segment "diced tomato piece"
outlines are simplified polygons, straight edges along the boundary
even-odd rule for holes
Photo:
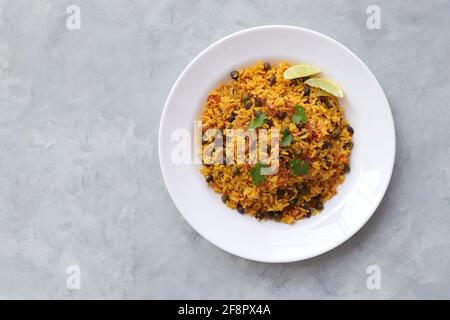
[[[221,99],[219,95],[209,95],[207,101],[212,101],[216,103],[218,103],[222,100]]]
[[[341,155],[339,158],[340,162],[344,163],[342,164],[347,164],[349,162],[348,159],[346,155]]]

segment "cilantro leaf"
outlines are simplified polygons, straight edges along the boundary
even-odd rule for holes
[[[296,175],[304,175],[308,174],[310,167],[308,163],[302,160],[296,159],[292,159],[290,162],[291,168],[295,176]]]
[[[265,178],[261,173],[262,164],[259,161],[251,171],[250,174],[251,175],[253,184],[258,185],[259,185],[264,182]]]
[[[266,118],[266,114],[262,113],[260,115],[255,118],[252,119],[249,123],[248,129],[255,129],[260,127],[263,125]]]
[[[293,137],[289,130],[289,129],[286,128],[286,129],[282,131],[281,146],[285,147],[290,145],[293,139]]]
[[[299,122],[306,123],[307,121],[307,119],[304,108],[297,104],[298,105],[295,105],[296,112],[292,117],[293,122],[296,124],[301,123]]]

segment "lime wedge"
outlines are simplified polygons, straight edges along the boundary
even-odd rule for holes
[[[319,89],[316,94],[316,96],[321,97],[329,97],[333,96],[333,95],[321,89]]]
[[[344,95],[342,89],[335,83],[329,80],[320,78],[312,78],[305,81],[305,84],[310,85],[308,86],[319,88],[337,97],[342,98],[343,98]]]
[[[299,65],[294,65],[288,68],[284,73],[284,79],[288,80],[293,79],[310,76],[321,72],[320,71],[319,69],[313,66],[304,64],[297,64]]]

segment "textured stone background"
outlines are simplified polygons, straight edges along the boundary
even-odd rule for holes
[[[450,80],[448,71],[450,56],[450,2],[446,1],[249,1],[106,1],[0,0],[0,298],[450,298],[450,184],[449,179],[450,141]],[[177,76],[192,58],[214,41],[234,31],[263,24],[291,24],[313,29],[337,39],[362,58],[378,78],[390,101],[397,130],[397,159],[390,187],[376,214],[358,234],[337,249],[309,261],[275,265],[251,262],[230,255],[209,244],[187,224],[172,204],[161,177],[157,152],[157,132],[164,101]],[[379,4],[382,16],[382,30],[372,32],[366,28],[366,9],[369,4]],[[71,291],[66,288],[66,267],[72,264],[81,266],[82,290]],[[382,273],[381,290],[367,290],[366,285],[366,267],[372,264],[380,265]],[[73,3],[81,7],[81,30],[66,29],[66,7]]]

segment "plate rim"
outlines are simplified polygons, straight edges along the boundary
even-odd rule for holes
[[[172,201],[179,212],[192,228],[204,238],[217,247],[238,257],[253,261],[269,263],[286,263],[307,260],[319,256],[336,248],[348,240],[361,230],[364,225],[369,221],[378,208],[386,193],[392,178],[396,154],[396,133],[394,120],[391,107],[384,91],[376,77],[365,63],[353,52],[348,48],[336,40],[322,33],[307,28],[289,25],[276,25],[262,25],[243,29],[227,35],[215,41],[204,49],[187,64],[174,83],[165,101],[159,124],[158,135],[158,151],[160,168],[165,186]],[[333,43],[338,46],[352,56],[367,72],[381,91],[388,107],[389,125],[392,129],[392,142],[393,148],[390,159],[390,165],[387,172],[387,178],[382,188],[382,192],[380,192],[371,211],[354,230],[338,241],[331,246],[308,255],[283,259],[262,259],[253,257],[250,255],[244,255],[229,248],[225,248],[206,236],[195,227],[183,213],[179,206],[174,199],[167,183],[168,179],[164,162],[162,158],[162,132],[167,115],[168,104],[176,91],[179,84],[188,70],[210,50],[224,42],[232,38],[255,31],[274,28],[288,30],[294,30],[309,33]]]

